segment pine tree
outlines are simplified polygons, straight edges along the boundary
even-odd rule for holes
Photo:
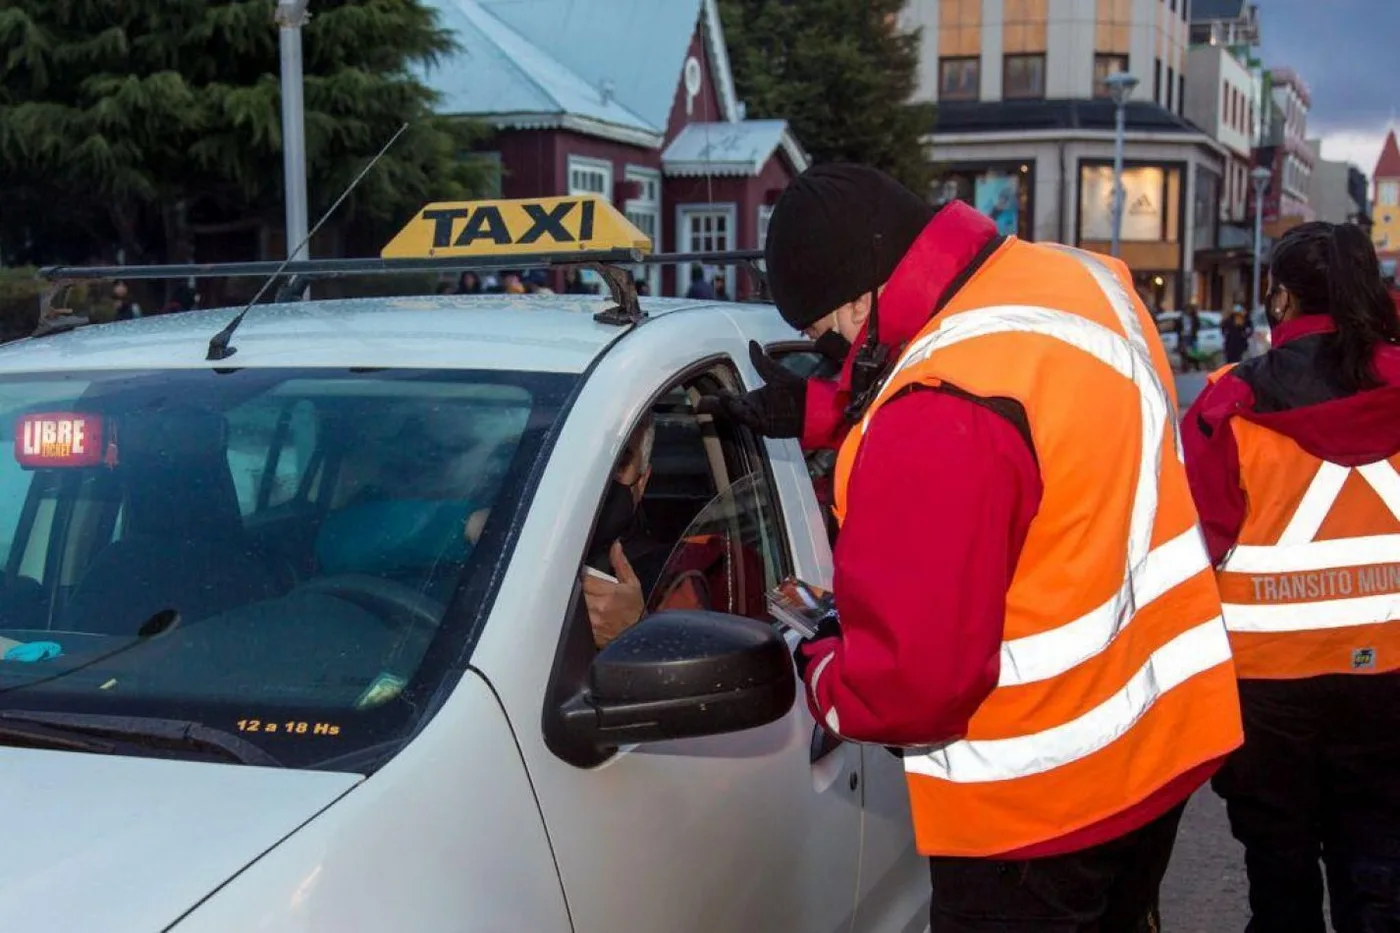
[[[115,238],[129,260],[188,259],[193,237],[202,231],[280,228],[283,211],[278,34],[273,18],[275,0],[172,0],[114,3],[109,0],[7,0],[0,10],[0,138],[0,249],[37,236],[49,242],[29,248],[47,259],[83,259]],[[343,226],[398,222],[424,200],[467,196],[485,184],[485,165],[464,156],[481,131],[478,125],[432,115],[433,96],[412,70],[452,50],[452,38],[419,0],[314,0],[304,34],[304,86],[308,192],[313,222],[404,121],[410,127],[334,218]]]
[[[815,161],[851,161],[874,165],[892,174],[918,193],[926,192],[933,176],[922,137],[933,131],[934,105],[910,102],[916,86],[921,36],[900,26],[899,15],[907,0],[720,0],[722,17],[737,88],[750,117],[784,118]]]

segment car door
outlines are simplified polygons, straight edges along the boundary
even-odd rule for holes
[[[911,816],[902,759],[879,746],[860,745],[864,774],[862,804],[865,813],[856,930],[875,931],[902,929],[912,918],[926,916],[930,888],[926,864],[914,847]],[[829,520],[829,487],[834,458],[819,452],[802,453],[795,441],[768,441],[777,456],[789,461],[802,460],[807,469],[798,473],[798,480],[807,480],[805,487],[796,482],[783,505],[791,520],[800,512],[806,526],[825,529],[828,534],[813,536],[807,580],[829,587],[832,575],[832,551],[837,530]],[[786,368],[804,377],[832,375],[833,367],[805,342],[785,341],[768,345],[766,350]]]
[[[575,932],[777,931],[832,933],[851,929],[859,872],[861,757],[858,747],[813,745],[814,723],[800,698],[778,722],[738,733],[625,747],[598,764],[584,766],[565,760],[554,737],[561,704],[584,684],[595,649],[576,581],[606,489],[634,426],[664,398],[673,409],[677,386],[693,385],[697,374],[738,387],[734,361],[746,352],[733,330],[711,325],[692,328],[680,316],[659,318],[634,332],[607,354],[588,379],[563,425],[488,624],[473,659],[496,688],[516,732],[549,833]],[[720,492],[746,468],[764,472],[763,485],[781,491],[740,516],[748,526],[765,528],[763,563],[770,573],[795,564],[777,502],[788,500],[796,476],[781,463],[769,463],[762,445],[745,435],[728,437],[706,418],[698,455],[714,466],[717,449],[730,476],[714,478]],[[693,464],[697,457],[661,444],[686,432],[658,425],[655,464]],[[653,476],[648,485],[676,497],[695,484],[689,466],[680,477]],[[701,421],[673,410],[661,417]]]

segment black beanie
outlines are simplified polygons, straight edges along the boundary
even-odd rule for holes
[[[770,291],[781,316],[799,331],[887,281],[902,258],[936,213],[932,206],[891,177],[874,168],[857,164],[831,163],[812,166],[792,182],[778,199],[768,226],[765,255]]]

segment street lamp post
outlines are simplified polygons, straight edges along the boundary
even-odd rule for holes
[[[282,132],[283,139],[286,236],[286,249],[289,257],[296,260],[309,258],[308,245],[302,245],[307,236],[308,222],[303,86],[302,43],[301,29],[309,17],[307,11],[309,0],[278,0],[274,18],[278,26],[281,70]]]
[[[1120,254],[1120,235],[1125,196],[1123,180],[1125,137],[1126,105],[1139,81],[1135,76],[1125,72],[1117,72],[1106,76],[1105,81],[1116,108],[1115,152],[1114,157],[1114,182],[1112,212],[1111,255],[1117,258]]]
[[[1272,170],[1263,166],[1257,166],[1250,173],[1254,194],[1255,219],[1253,272],[1252,279],[1251,312],[1258,308],[1261,267],[1262,241],[1262,219],[1264,210],[1263,199],[1265,191],[1272,177]]]

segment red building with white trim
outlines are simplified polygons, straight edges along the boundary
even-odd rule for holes
[[[807,157],[783,120],[746,120],[736,95],[715,0],[432,0],[443,26],[454,31],[462,50],[425,71],[425,79],[441,96],[439,112],[478,118],[497,127],[490,149],[500,159],[500,196],[519,197],[596,193],[611,199],[653,242],[653,250],[669,252],[760,248],[771,206],[785,185],[808,165]],[[689,277],[682,269],[679,285],[673,269],[648,268],[654,294],[684,294]],[[728,295],[742,297],[751,283],[732,268],[709,271],[727,279]]]

